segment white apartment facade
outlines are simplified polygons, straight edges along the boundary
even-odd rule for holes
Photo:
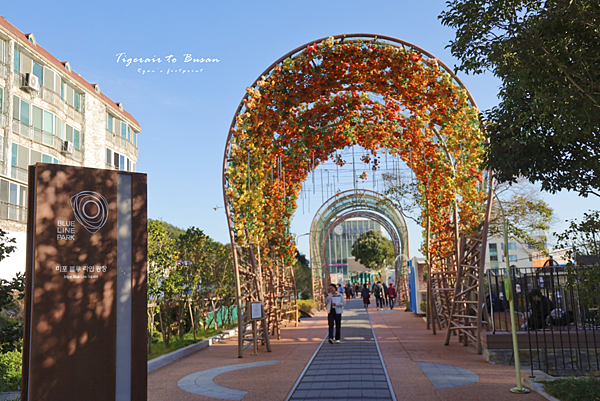
[[[88,82],[72,70],[69,62],[60,61],[38,44],[33,34],[24,34],[0,15],[0,228],[8,232],[8,237],[17,238],[17,251],[0,263],[0,278],[9,279],[18,271],[25,271],[25,257],[28,190],[27,186],[28,166],[39,162],[135,171],[138,158],[138,135],[141,130],[138,122],[120,104],[113,101],[101,92],[99,85]]]
[[[534,254],[537,252],[536,248],[531,245],[520,242],[513,238],[508,238],[508,261],[510,266],[515,266],[521,268],[529,268],[533,267]],[[502,235],[497,236],[490,236],[487,240],[487,245],[485,269],[494,268],[506,268],[506,260],[504,254],[504,239]]]

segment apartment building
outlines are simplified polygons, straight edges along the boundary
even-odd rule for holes
[[[518,241],[513,238],[509,238],[508,243],[508,261],[510,266],[514,266],[522,268],[529,268],[533,267],[534,256],[537,250],[534,246]],[[502,235],[488,237],[487,244],[486,261],[485,268],[486,270],[490,268],[494,269],[506,267],[506,260],[504,254],[504,240]]]
[[[27,186],[28,166],[39,162],[135,171],[138,158],[138,135],[141,130],[139,124],[123,107],[102,93],[97,83],[91,84],[75,72],[68,61],[60,61],[38,43],[33,33],[25,34],[0,16],[0,228],[8,232],[8,236],[17,239],[17,251],[8,258],[0,263],[0,278],[10,278],[18,271],[25,271],[25,257],[28,190]]]

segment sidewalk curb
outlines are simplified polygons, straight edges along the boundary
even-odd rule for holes
[[[185,347],[149,360],[147,364],[147,373],[149,373],[164,366],[183,358],[195,352],[210,346],[232,336],[236,335],[238,331],[238,327],[213,336],[194,344],[189,345]]]
[[[539,394],[548,400],[553,401],[561,401],[557,398],[552,396],[544,391],[544,385],[535,381],[535,380],[526,376],[522,378],[522,383],[527,387],[533,391]],[[548,376],[550,379],[554,379],[552,377]],[[522,371],[522,373],[526,373]],[[538,372],[542,374],[542,372]]]

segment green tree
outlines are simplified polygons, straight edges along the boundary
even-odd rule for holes
[[[394,251],[393,244],[379,232],[374,230],[370,230],[360,235],[353,245],[351,254],[355,257],[357,261],[369,269],[378,270],[391,264],[394,258]]]
[[[534,246],[537,250],[545,252],[548,231],[554,218],[553,210],[540,196],[540,192],[525,179],[521,178],[511,185],[504,183],[496,187],[495,192],[500,200],[507,219],[508,231],[508,236],[522,243]],[[503,226],[502,215],[498,202],[494,202],[489,227],[489,236],[503,234]]]
[[[580,301],[587,306],[598,306],[600,299],[597,292],[600,288],[600,263],[598,259],[600,256],[600,211],[591,211],[588,213],[584,213],[581,223],[575,219],[571,220],[568,228],[563,232],[559,234],[555,234],[557,238],[557,248],[568,248],[567,257],[571,260],[567,264],[568,281],[571,288],[577,289]],[[595,261],[583,267],[577,265],[583,256],[595,256]]]
[[[578,191],[582,195],[594,194],[600,197],[600,160],[598,143],[600,120],[600,3],[596,0],[452,0],[447,2],[447,8],[440,16],[442,24],[456,29],[456,36],[449,46],[453,55],[459,59],[457,70],[477,74],[489,71],[502,81],[499,94],[500,104],[482,114],[490,140],[487,150],[487,164],[496,171],[499,181],[514,181],[519,175],[541,183],[543,190],[554,192],[565,189]]]
[[[176,269],[178,257],[175,240],[169,236],[165,223],[160,221],[148,219],[148,277],[147,281],[148,295],[148,352],[151,352],[153,333],[155,321],[155,317],[160,309],[165,300],[165,294],[170,295],[173,291],[172,279],[170,279],[170,273]],[[167,338],[163,335],[164,346],[166,347]]]
[[[305,255],[296,250],[296,262],[293,267],[296,290],[301,293],[301,299],[309,299],[311,295],[312,282],[311,273],[308,260]]]
[[[16,277],[9,281],[0,278],[0,353],[6,353],[16,349],[20,350],[22,345],[23,329],[22,322],[11,318],[11,311],[16,307],[16,303],[24,297],[25,277],[22,273],[17,273]],[[16,248],[13,244],[17,241],[13,238],[9,238],[4,230],[0,229],[0,261],[8,257]]]

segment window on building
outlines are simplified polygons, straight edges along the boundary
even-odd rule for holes
[[[64,80],[61,79],[60,86],[60,95],[63,100],[65,100],[66,97],[65,84]]]
[[[55,72],[48,68],[44,68],[44,73],[43,86],[53,91],[55,90],[54,84],[55,80]]]
[[[13,118],[22,122],[23,124],[28,125],[30,124],[30,104],[22,100],[15,95],[13,98]]]
[[[112,153],[111,149],[106,148],[106,164],[108,165],[112,165]]]
[[[107,124],[107,128],[109,130],[107,131],[114,132],[114,117],[110,114],[108,114]]]
[[[509,255],[509,261],[512,262],[517,262],[518,258],[517,259],[517,255]]]
[[[6,41],[1,39],[0,40],[0,62],[5,63],[6,63]]]
[[[493,243],[490,243],[489,246],[490,261],[498,261],[498,257],[497,244]]]
[[[7,202],[8,202],[9,198],[9,182],[5,180],[0,180],[0,201]]]
[[[78,92],[74,90],[74,101],[73,106],[76,110],[81,111],[81,94]]]
[[[0,113],[2,113],[4,111],[3,106],[4,102],[3,101],[3,92],[4,94],[3,88],[0,87]]]
[[[21,70],[21,53],[15,44],[14,53],[14,70],[20,72]]]
[[[12,178],[18,179],[26,182],[27,176],[27,168],[29,164],[29,158],[30,150],[25,147],[15,143],[12,143],[12,159],[11,163],[12,167]]]
[[[113,156],[114,155],[113,159],[114,161],[113,166],[117,168],[118,170],[119,166],[119,162],[120,158],[118,153],[114,152]]]
[[[81,141],[80,135],[80,131],[75,129],[73,129],[73,142],[75,149],[80,150],[81,148],[81,144],[80,139]]]
[[[64,129],[65,124],[64,123],[59,117],[55,116],[55,131],[54,131],[57,137],[64,140],[65,132],[64,134],[65,128]]]
[[[123,122],[121,122],[121,137],[125,139],[127,139],[127,124]]]
[[[119,171],[120,170],[124,171],[125,169],[125,157],[122,155],[120,155],[119,167]]]
[[[516,250],[516,242],[509,242],[508,245],[508,250]],[[502,241],[501,245],[501,249],[504,250],[504,244]]]
[[[32,120],[34,129],[39,130],[37,131],[42,131],[43,125],[43,110],[35,106],[32,106]]]
[[[42,65],[41,65],[34,61],[33,64],[32,73],[38,78],[40,85],[43,85],[44,80],[43,69]]]
[[[137,135],[138,133],[134,131],[133,134],[133,143],[136,148],[137,146]]]
[[[20,116],[21,120],[24,124],[29,125],[30,123],[30,116],[29,118],[30,107],[29,103],[25,102],[26,101],[21,100],[21,112]]]

